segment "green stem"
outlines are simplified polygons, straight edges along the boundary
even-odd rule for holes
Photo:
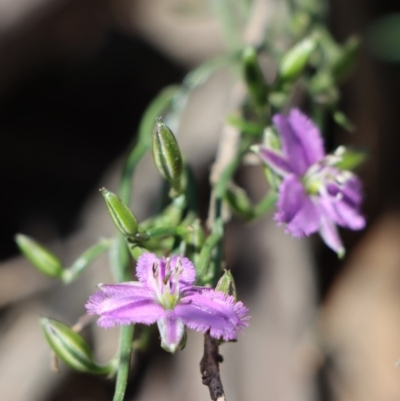
[[[130,325],[128,326],[123,326],[121,329],[120,339],[119,356],[119,361],[116,385],[113,401],[123,401],[127,384],[130,364],[132,344],[135,325]]]
[[[130,153],[125,164],[120,185],[119,196],[126,205],[130,205],[133,177],[134,172],[138,163],[151,146],[151,139],[155,118],[164,112],[171,102],[177,90],[177,87],[166,87],[149,106],[146,111],[140,123],[138,139],[137,144]],[[134,325],[130,325],[121,327],[119,353],[119,362],[117,376],[116,387],[113,401],[123,401],[128,379],[134,331]],[[125,238],[121,235],[118,239],[115,247],[112,253],[112,266],[114,274],[118,282],[131,281],[130,254]]]
[[[69,269],[64,270],[62,277],[62,281],[66,284],[70,284],[72,282],[81,274],[83,270],[87,267],[97,258],[110,248],[112,241],[104,239],[99,242],[99,243],[94,245],[90,248],[85,251],[72,265]]]
[[[219,216],[214,222],[212,231],[205,241],[202,247],[199,258],[199,262],[197,265],[197,271],[199,279],[202,285],[209,283],[213,281],[216,275],[215,269],[213,272],[213,277],[209,276],[208,268],[210,264],[213,254],[213,252],[217,245],[222,242],[223,232],[223,222],[221,217]],[[218,211],[217,214],[221,214]]]

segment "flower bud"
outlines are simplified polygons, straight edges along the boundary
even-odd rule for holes
[[[48,318],[41,318],[40,321],[46,340],[56,355],[58,357],[71,368],[78,371],[97,374],[109,374],[112,370],[111,365],[101,366],[97,365],[93,359],[92,352],[88,344],[83,337],[64,324],[55,320]]]
[[[59,258],[41,245],[31,238],[27,236],[22,234],[18,234],[15,238],[17,244],[19,248],[26,258],[45,275],[56,278],[60,278],[63,273],[63,267],[62,263]]]
[[[301,73],[306,66],[316,46],[316,37],[309,37],[304,39],[289,50],[286,54],[282,59],[279,69],[279,76],[282,81],[292,81],[296,79]]]
[[[137,221],[135,217],[128,207],[122,201],[118,196],[104,188],[100,189],[100,190],[106,203],[106,205],[117,229],[124,235],[128,237],[131,237],[136,235],[138,229],[138,225]]]
[[[175,191],[179,193],[181,192],[181,178],[183,170],[183,161],[179,147],[175,137],[171,130],[166,126],[160,117],[157,117],[155,127],[153,133],[153,156],[155,164],[159,172],[170,184]]]
[[[215,289],[216,291],[220,291],[226,294],[234,297],[235,301],[237,301],[237,294],[234,279],[230,271],[231,270],[224,270],[224,272],[222,276],[219,280],[217,284]]]
[[[268,88],[261,70],[257,58],[256,50],[252,47],[247,47],[244,51],[242,59],[243,62],[244,76],[251,98],[257,105],[264,106],[267,100]]]

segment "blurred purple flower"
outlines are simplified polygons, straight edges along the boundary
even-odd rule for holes
[[[193,285],[196,277],[196,273],[193,265],[187,258],[176,255],[166,258],[158,258],[155,254],[145,253],[139,257],[136,270],[139,282],[128,282],[112,285],[100,285],[100,290],[90,297],[86,305],[88,313],[100,315],[98,325],[105,328],[136,323],[150,325],[157,322],[161,338],[161,346],[168,351],[173,352],[179,347],[185,332],[185,326],[204,333],[208,331],[213,338],[221,338],[227,341],[236,339],[238,333],[243,327],[248,325],[246,316],[248,309],[240,302],[235,302],[234,298],[221,292]]]
[[[278,210],[274,219],[281,225],[286,224],[286,232],[291,234],[295,237],[307,236],[318,231],[326,244],[340,256],[344,255],[344,248],[337,230],[336,224],[353,230],[363,229],[366,221],[359,211],[362,198],[361,181],[351,172],[339,169],[336,165],[340,160],[344,147],[339,148],[333,155],[325,155],[322,138],[318,128],[299,109],[292,109],[287,117],[279,113],[273,117],[273,122],[280,135],[282,146],[281,152],[266,146],[260,146],[257,150],[262,160],[279,175],[284,177],[279,189],[277,206]]]

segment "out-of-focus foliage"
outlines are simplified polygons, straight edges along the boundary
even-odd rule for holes
[[[370,26],[366,34],[366,44],[368,49],[372,54],[375,57],[383,61],[400,63],[400,13],[393,13],[378,19]]]

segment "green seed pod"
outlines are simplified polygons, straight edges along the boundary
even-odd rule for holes
[[[100,189],[100,190],[106,203],[106,205],[117,229],[124,235],[128,237],[132,237],[136,234],[138,229],[138,225],[137,221],[135,217],[128,207],[122,201],[118,196],[104,188]]]
[[[46,340],[58,358],[59,358],[66,364],[73,369],[82,372],[98,374],[107,374],[111,373],[111,365],[101,366],[96,364],[93,359],[92,352],[88,344],[83,337],[64,324],[55,320],[48,318],[41,318],[40,321]]]
[[[153,131],[153,156],[156,167],[160,173],[170,184],[177,193],[181,193],[182,191],[181,179],[183,170],[183,161],[179,147],[175,137],[171,130],[166,126],[159,116],[156,120],[155,127]]]
[[[242,58],[244,75],[244,76],[249,92],[251,98],[257,105],[261,106],[265,106],[266,102],[267,102],[268,88],[261,70],[257,59],[257,55],[256,50],[252,47],[248,47],[244,50]]]
[[[60,278],[63,273],[63,267],[62,263],[58,257],[41,245],[31,238],[27,236],[22,234],[18,234],[15,238],[17,244],[19,248],[26,258],[40,271],[44,274],[51,277],[56,278]]]
[[[237,294],[234,279],[230,271],[231,270],[225,270],[222,276],[219,280],[217,284],[215,289],[222,292],[235,298],[235,301],[237,301]]]
[[[313,36],[304,39],[288,51],[281,61],[279,69],[279,76],[282,81],[292,81],[299,77],[303,70],[306,66],[316,46],[316,38]]]

